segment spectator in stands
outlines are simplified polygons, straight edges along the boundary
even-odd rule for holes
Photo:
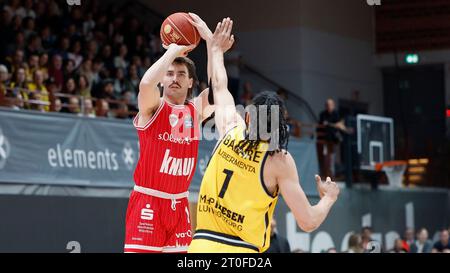
[[[394,241],[394,246],[392,250],[388,251],[391,253],[405,253],[409,252],[405,249],[405,246],[402,239],[398,238]]]
[[[34,55],[39,55],[43,50],[42,46],[41,39],[37,34],[33,34],[28,38],[27,42],[28,41],[26,49],[26,54],[27,56]]]
[[[423,228],[422,228],[418,231],[417,235],[417,239],[410,247],[410,252],[413,253],[429,253],[432,251],[433,245],[432,241],[428,239],[428,233],[427,229]]]
[[[2,64],[0,64],[0,94],[2,95],[6,95],[6,88],[8,84],[9,76],[8,70],[6,66]]]
[[[293,118],[289,115],[288,111],[286,110],[284,114],[285,114],[285,117],[290,135],[294,136],[295,137],[300,137],[301,135],[301,123],[297,120]]]
[[[104,99],[98,99],[96,102],[96,116],[99,117],[109,117],[109,103]]]
[[[108,79],[103,82],[102,92],[99,94],[98,98],[106,99],[110,100],[114,100],[119,99],[115,96],[114,89],[114,85],[112,80],[110,79]]]
[[[63,73],[64,75],[64,79],[73,78],[77,78],[77,72],[75,69],[75,62],[71,59],[67,59],[64,63]]]
[[[282,236],[278,233],[277,227],[277,223],[274,217],[272,220],[271,226],[271,230],[270,247],[267,249],[266,253],[289,253],[291,252],[290,245],[287,239]]]
[[[69,38],[69,40],[74,41],[76,41],[82,38],[81,34],[78,29],[75,23],[74,22],[70,22],[67,28],[67,34]]]
[[[44,103],[48,103],[49,104],[49,95],[46,87],[44,83],[44,79],[43,74],[40,70],[35,70],[34,73],[33,78],[33,82],[29,83],[27,88],[31,91],[33,91],[30,95],[30,99],[39,100]],[[50,110],[50,109],[49,105],[42,105],[43,106],[39,106],[37,110],[41,110],[47,112]]]
[[[135,39],[135,43],[131,48],[131,52],[130,52],[132,56],[147,56],[151,54],[150,50],[146,47],[145,42],[145,38],[142,36],[144,35],[137,35]]]
[[[74,78],[68,78],[62,91],[62,93],[69,95],[80,95],[77,91],[76,83]]]
[[[17,49],[15,52],[13,57],[8,59],[10,60],[7,62],[7,66],[11,73],[15,73],[15,72],[18,68],[23,67],[24,63],[24,51],[20,49]]]
[[[24,5],[22,8],[23,10],[24,17],[29,17],[35,19],[36,19],[36,13],[34,11],[33,7],[34,1],[32,0],[25,0]]]
[[[97,59],[95,59],[93,63],[91,72],[92,77],[91,82],[91,86],[95,86],[101,83],[101,79],[100,72],[104,69],[104,65],[103,61],[99,58]],[[88,73],[87,75],[89,76]]]
[[[93,19],[93,14],[94,13],[90,12],[86,15],[85,21],[84,19],[82,31],[84,36],[89,40],[93,38],[92,33],[92,32],[95,28],[95,22]]]
[[[23,28],[24,24],[23,18],[17,15],[14,15],[11,22],[11,28],[13,31],[14,32],[22,32],[24,41],[26,41],[26,37],[24,31],[23,33]]]
[[[35,21],[33,18],[29,17],[26,17],[22,19],[22,23],[24,30],[25,41],[30,41],[31,36],[38,37],[36,32],[35,29]]]
[[[65,109],[64,107],[61,112],[75,114],[80,115],[78,116],[82,115],[80,112],[80,102],[77,96],[71,96],[68,101],[68,105]]]
[[[145,70],[142,66],[142,61],[140,57],[138,56],[133,56],[131,64],[136,66],[137,68],[137,72],[139,79],[140,77],[141,79],[145,72]]]
[[[133,91],[133,92],[137,93],[139,89],[138,87],[140,82],[140,79],[137,73],[137,69],[136,65],[130,65],[129,67],[129,71],[128,80],[130,84],[129,90]]]
[[[77,93],[86,98],[90,98],[91,96],[91,90],[88,79],[87,78],[84,74],[81,74],[78,79],[78,91]]]
[[[122,92],[133,89],[133,86],[131,86],[131,83],[125,78],[124,71],[122,68],[116,68],[115,74],[114,85],[114,93],[117,98],[121,97]]]
[[[238,101],[239,96],[240,78],[240,69],[242,62],[242,57],[240,52],[236,50],[237,39],[231,47],[224,55],[224,61],[227,73],[228,79],[228,88],[233,97],[235,101]]]
[[[72,49],[68,54],[68,58],[74,62],[74,69],[77,69],[81,64],[83,60],[83,57],[81,53],[81,49],[82,49],[80,40],[78,40],[73,43]]]
[[[91,99],[89,98],[84,98],[83,103],[84,104],[83,106],[84,112],[83,110],[83,115],[87,117],[95,118],[96,116],[95,109],[93,107],[93,103]]]
[[[68,55],[70,47],[70,40],[68,36],[61,36],[59,42],[59,48],[55,49],[54,50],[54,55],[59,55],[63,58],[61,59],[64,60],[68,59]]]
[[[87,58],[86,59],[94,60],[98,53],[98,45],[96,41],[97,40],[89,40],[87,43],[87,50],[86,54]]]
[[[129,112],[127,104],[123,103],[119,103],[121,104],[118,104],[116,112],[116,116],[115,117],[119,119],[126,119],[130,118],[129,116]]]
[[[145,68],[149,68],[152,64],[152,61],[150,57],[149,56],[145,56],[143,59],[143,68],[144,68],[143,70],[145,71]]]
[[[48,54],[44,52],[39,57],[39,69],[43,74],[44,80],[47,80],[49,78],[48,71]]]
[[[42,28],[42,29],[40,33],[42,48],[46,50],[49,50],[53,48],[56,42],[56,37],[52,32],[50,26],[46,25]]]
[[[128,63],[127,59],[128,49],[126,45],[125,44],[121,44],[119,49],[119,53],[114,59],[114,67],[116,68],[120,68],[125,69],[128,67]]]
[[[11,0],[9,4],[9,5],[4,6],[4,10],[8,12],[14,16],[18,16],[22,18],[26,16],[20,11],[21,9],[21,5],[20,0]]]
[[[101,57],[102,61],[103,59],[104,66],[107,70],[112,71],[114,68],[114,59],[113,59],[111,46],[108,44],[104,45],[104,46],[102,50]]]
[[[363,227],[361,232],[362,246],[364,250],[367,250],[368,248],[367,246],[369,242],[375,241],[372,238],[372,228],[367,226],[366,226],[364,227]]]
[[[342,141],[340,133],[338,130],[338,124],[341,120],[337,110],[335,108],[335,103],[333,99],[328,99],[325,105],[326,109],[320,113],[319,124],[322,127],[318,127],[317,132],[317,150],[319,162],[320,171],[321,175],[325,176],[334,177],[335,173],[335,158],[336,148],[338,144]]]
[[[84,75],[86,77],[89,84],[90,85],[94,84],[93,83],[94,78],[94,74],[92,70],[92,66],[93,62],[91,59],[85,58],[87,59],[84,59],[79,69],[79,71],[80,75]]]
[[[60,99],[59,98],[55,98],[53,105],[53,112],[61,112],[62,110],[62,103]]]
[[[404,247],[408,253],[409,251],[410,253],[410,248],[413,243],[414,245],[414,230],[411,228],[407,228],[404,233],[403,241]]]
[[[450,253],[450,249],[449,232],[447,229],[443,229],[440,233],[440,240],[433,245],[432,253]]]
[[[58,91],[60,91],[64,83],[64,75],[62,67],[62,56],[58,54],[56,54],[52,56],[52,62],[48,70],[49,78],[51,81],[55,82]]]
[[[33,81],[34,73],[35,71],[39,70],[39,56],[35,54],[31,54],[33,55],[29,55],[28,62],[28,64],[26,68],[26,81]]]
[[[10,101],[10,107],[14,110],[19,110],[24,109],[24,100],[21,93],[17,93],[15,95],[13,94],[10,95],[13,96],[9,98],[13,99]]]
[[[137,105],[137,96],[134,92],[127,90],[123,92],[122,96],[122,100],[127,106],[130,113],[129,114],[130,118],[134,118],[132,117],[137,114],[138,110]]]
[[[22,52],[23,53],[26,47],[26,43],[25,39],[24,34],[21,30],[18,30],[14,32],[15,37],[13,43],[10,43],[6,45],[5,50],[6,55],[13,55],[17,50],[21,50]],[[13,68],[9,66],[9,70]],[[6,44],[9,41],[5,41]]]
[[[250,104],[251,104],[252,100],[254,96],[253,89],[251,83],[247,81],[247,82],[244,83],[243,88],[243,92],[240,98],[240,102],[244,107]]]
[[[360,234],[354,233],[351,235],[350,235],[348,243],[348,248],[347,253],[363,253],[364,251],[362,244],[362,239]]]
[[[326,253],[337,253],[337,249],[334,247],[332,247],[328,249],[327,248]]]
[[[28,99],[27,86],[28,88],[26,81],[25,70],[22,66],[21,68],[16,69],[14,73],[11,81],[9,87],[13,89],[11,90],[7,90],[7,96],[14,97],[16,97],[16,93],[20,93],[24,101],[24,108],[28,108],[28,104],[27,103]],[[12,92],[12,95],[9,95],[8,92]]]
[[[155,30],[156,30],[154,34],[152,34],[150,42],[151,48],[151,50],[153,54],[152,58],[152,62],[156,61],[157,60],[162,56],[164,52],[162,46],[162,42],[160,38],[159,31],[160,30],[155,28]],[[151,67],[149,66],[145,66],[146,68]]]

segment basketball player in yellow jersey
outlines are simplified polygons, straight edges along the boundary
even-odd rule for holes
[[[287,149],[289,135],[284,117],[285,106],[280,98],[273,92],[264,92],[254,97],[253,104],[258,111],[247,113],[244,121],[236,111],[233,98],[227,88],[227,78],[223,60],[223,51],[235,40],[231,34],[232,22],[228,17],[220,23],[207,42],[211,43],[212,65],[212,88],[216,107],[215,112],[216,127],[221,137],[212,155],[201,184],[198,202],[196,231],[188,252],[217,252],[222,253],[227,252],[240,253],[263,252],[270,246],[270,230],[273,213],[280,193],[293,213],[299,227],[308,233],[314,230],[323,222],[339,194],[339,188],[329,177],[324,183],[319,176],[315,177],[319,194],[321,198],[317,205],[311,206],[300,185],[295,162]],[[265,122],[272,131],[268,137],[263,138],[260,127]],[[273,130],[271,115],[278,115],[278,120],[273,124],[279,129]],[[200,18],[194,17],[194,23],[198,27],[204,23]]]

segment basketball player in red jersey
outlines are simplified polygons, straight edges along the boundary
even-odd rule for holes
[[[197,98],[190,100],[190,96],[197,79],[194,63],[186,57],[187,53],[195,47],[170,44],[164,55],[147,70],[140,82],[138,100],[139,112],[133,122],[138,133],[140,148],[140,156],[134,174],[135,185],[130,197],[126,217],[126,231],[124,252],[186,252],[192,238],[189,215],[188,188],[193,177],[196,167],[199,139],[200,135],[199,124],[213,113],[208,101],[208,89],[204,90]],[[196,26],[203,38],[212,34],[207,25]],[[160,97],[159,83],[163,89],[163,96]],[[208,78],[210,74],[210,64],[208,60]],[[211,48],[207,42],[208,53]]]

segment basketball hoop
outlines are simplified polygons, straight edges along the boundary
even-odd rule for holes
[[[407,161],[396,160],[394,161],[389,161],[378,163],[375,164],[375,170],[378,171],[383,171],[385,172],[389,182],[389,185],[396,187],[402,187],[402,184],[403,176],[407,166]]]

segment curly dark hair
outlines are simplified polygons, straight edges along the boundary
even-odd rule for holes
[[[261,141],[270,141],[274,137],[278,139],[275,149],[268,151],[269,155],[280,152],[284,150],[286,154],[287,152],[289,139],[289,135],[287,123],[285,116],[286,107],[283,100],[274,92],[265,91],[256,95],[253,99],[251,105],[256,106],[256,119],[248,125],[248,129],[246,133],[246,137],[248,141],[242,144],[248,147],[242,147],[243,150],[250,151],[256,149],[259,145]],[[269,139],[262,139],[261,137],[259,125],[260,125],[261,112],[259,111],[261,106],[264,106],[267,110],[267,115],[265,118],[267,121],[267,127],[272,129],[271,135]],[[279,106],[276,108],[279,112],[278,114],[279,118],[279,125],[277,129],[273,130],[271,122],[272,106]],[[250,140],[249,139],[251,134],[256,135],[256,140]]]

